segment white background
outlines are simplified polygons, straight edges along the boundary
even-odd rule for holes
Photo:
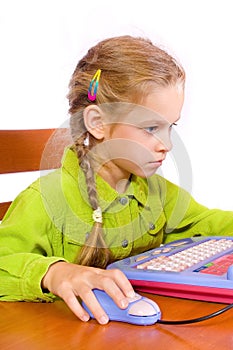
[[[191,171],[185,160],[179,169],[170,156],[163,168],[162,173],[171,180],[190,190],[196,199],[207,206],[233,210],[232,165],[232,131],[233,121],[232,104],[233,58],[232,41],[233,23],[232,19],[231,0],[218,1],[214,0],[119,0],[115,1],[99,0],[80,1],[76,0],[0,0],[0,129],[60,127],[67,119],[68,104],[66,98],[68,82],[78,60],[86,53],[87,49],[106,37],[127,34],[149,37],[153,42],[161,46],[177,58],[185,68],[187,76],[186,97],[182,115],[177,131],[191,162]],[[31,182],[32,176],[26,177],[24,173],[16,178],[0,176],[0,201],[11,199],[22,189]]]

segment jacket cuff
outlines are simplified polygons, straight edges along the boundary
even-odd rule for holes
[[[59,261],[69,262],[61,257],[40,257],[32,262],[27,268],[24,275],[22,279],[21,289],[23,298],[23,300],[27,301],[42,302],[52,302],[57,297],[48,291],[42,289],[41,283],[44,276],[47,272],[50,266]]]

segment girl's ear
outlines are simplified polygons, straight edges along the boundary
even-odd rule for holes
[[[98,106],[94,105],[90,105],[84,109],[83,115],[84,119],[84,123],[88,132],[93,135],[96,139],[100,140],[104,138],[104,130],[101,113],[102,113],[101,110]]]

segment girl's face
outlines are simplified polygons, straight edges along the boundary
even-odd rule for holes
[[[102,144],[104,152],[101,153],[106,156],[102,166],[99,168],[98,172],[112,187],[117,188],[121,180],[128,180],[131,174],[146,178],[152,176],[162,164],[166,156],[167,152],[171,150],[172,146],[170,138],[171,130],[180,117],[181,110],[183,105],[184,94],[182,89],[176,86],[172,86],[161,89],[157,92],[153,92],[147,96],[141,105],[135,105],[131,112],[129,113],[116,123],[112,124],[105,124],[104,137]]]

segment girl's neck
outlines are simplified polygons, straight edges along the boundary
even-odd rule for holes
[[[117,167],[114,167],[112,163],[110,167],[109,164],[104,164],[98,172],[99,175],[113,188],[119,193],[124,193],[129,185],[130,181],[131,174],[127,172],[128,173],[126,173]]]

